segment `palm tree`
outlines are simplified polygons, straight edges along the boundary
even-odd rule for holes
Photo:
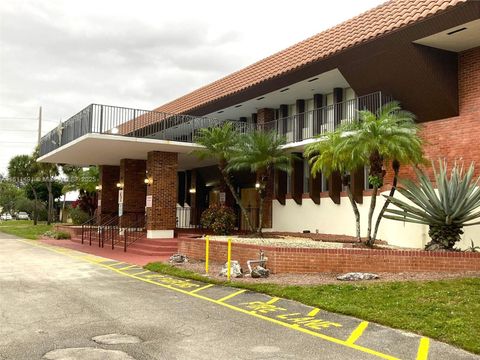
[[[355,216],[356,226],[356,237],[359,242],[361,241],[360,222],[360,213],[356,202],[351,191],[350,175],[359,169],[363,167],[363,163],[362,159],[357,159],[350,156],[343,156],[344,154],[338,152],[337,149],[342,140],[342,129],[331,132],[320,138],[320,141],[311,144],[307,146],[304,152],[304,157],[308,159],[311,166],[311,174],[315,177],[320,173],[324,176],[328,177],[334,172],[338,171],[342,176],[342,183],[345,188]]]
[[[243,135],[240,140],[234,154],[230,159],[228,168],[235,170],[248,170],[256,174],[257,187],[259,194],[259,220],[257,233],[261,235],[263,226],[263,210],[266,193],[266,187],[274,170],[284,171],[288,173],[291,172],[293,155],[287,152],[283,147],[286,143],[286,139],[278,136],[275,131],[254,131],[254,132]]]
[[[372,221],[378,190],[383,184],[385,174],[384,169],[384,163],[392,161],[402,164],[417,164],[423,161],[422,141],[418,134],[418,128],[415,122],[415,117],[411,112],[402,110],[398,101],[392,101],[379,108],[376,114],[367,110],[359,111],[359,121],[345,125],[337,151],[345,156],[350,156],[355,159],[361,160],[364,164],[369,166],[369,182],[373,187],[368,217],[367,238],[367,245],[372,246],[374,241],[372,234]]]
[[[235,129],[232,123],[228,122],[218,127],[204,128],[200,129],[198,134],[195,138],[195,142],[205,147],[191,152],[200,159],[211,158],[216,159],[217,163],[225,184],[229,189],[237,204],[240,208],[248,227],[253,233],[255,230],[251,223],[246,209],[242,204],[238,195],[235,190],[230,177],[230,170],[227,166],[235,147],[237,146],[240,134]]]

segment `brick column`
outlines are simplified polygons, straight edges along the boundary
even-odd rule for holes
[[[178,155],[177,153],[153,151],[148,153],[147,162],[147,175],[151,180],[151,184],[147,188],[147,196],[152,196],[152,206],[147,208],[147,238],[173,238],[176,225],[177,179]]]
[[[99,171],[99,182],[100,188],[98,192],[98,198],[97,219],[98,223],[102,223],[102,221],[111,216],[117,214],[118,210],[118,190],[116,185],[119,181],[119,166],[115,166],[101,165]]]
[[[127,159],[121,159],[120,164],[120,182],[123,186],[123,214],[120,218],[120,227],[139,226],[143,226],[142,218],[144,220],[145,211],[146,185],[144,181],[146,176],[146,164],[145,160]]]
[[[266,123],[274,120],[274,110],[270,108],[262,108],[257,111],[257,124],[261,126],[262,126]]]

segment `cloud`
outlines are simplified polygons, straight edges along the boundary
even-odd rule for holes
[[[43,106],[45,123],[43,134],[54,127],[59,120],[68,118],[90,103],[101,103],[146,109],[151,109],[206,84],[319,31],[324,27],[335,24],[340,19],[332,18],[329,13],[303,12],[301,16],[293,16],[288,8],[273,1],[262,2],[247,0],[233,8],[231,3],[219,0],[163,2],[146,0],[124,2],[105,0],[61,1],[3,0],[0,4],[0,172],[4,171],[6,162],[11,155],[31,152],[35,141],[36,118],[39,105]],[[380,0],[368,0],[360,6],[356,0],[343,0],[344,13],[339,15],[341,20],[370,7]],[[299,6],[319,7],[316,1],[299,0]],[[30,118],[12,120],[9,116]],[[285,16],[289,21],[280,22]]]

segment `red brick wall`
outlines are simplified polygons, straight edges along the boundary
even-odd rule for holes
[[[81,226],[65,225],[55,225],[55,231],[57,231],[66,232],[70,234],[72,238],[75,237],[81,237],[82,232],[82,228]]]
[[[274,273],[309,273],[326,272],[337,273],[353,271],[382,272],[437,272],[480,271],[480,253],[452,252],[435,252],[388,250],[338,249],[275,248],[265,246],[233,243],[232,248],[232,260],[240,261],[241,266],[246,269],[246,260],[258,259],[260,249],[264,250],[268,258],[267,267]],[[205,240],[185,238],[178,238],[178,251],[193,259],[201,260],[205,259]],[[210,241],[210,260],[216,262],[226,262],[227,254],[227,242]]]
[[[144,182],[146,174],[146,160],[126,159],[122,159],[120,162],[120,181],[123,185],[123,215],[120,220],[122,226],[134,226],[144,218],[145,207],[146,187]]]
[[[119,181],[119,176],[120,170],[119,166],[112,166],[102,165],[100,169],[99,175],[101,188],[98,193],[98,198],[100,201],[100,205],[97,210],[97,215],[103,217],[116,213],[117,213],[118,209],[118,189],[116,185]]]
[[[436,161],[440,158],[446,158],[449,165],[453,164],[455,160],[463,160],[465,165],[468,167],[473,160],[476,165],[476,175],[480,176],[480,146],[478,143],[480,124],[480,47],[478,47],[459,54],[459,116],[445,119],[422,123],[422,137],[425,141],[424,149],[427,159]],[[404,166],[401,170],[401,177],[407,177],[414,178],[412,169],[408,169]],[[392,174],[390,168],[387,174],[386,185],[391,184]]]
[[[262,125],[266,123],[274,120],[274,110],[270,108],[262,108],[257,111],[257,124],[262,124]]]
[[[147,209],[147,230],[173,230],[176,226],[177,179],[178,154],[176,153],[154,151],[148,153],[147,166],[148,177],[153,180],[152,184],[147,187],[147,195],[152,195],[152,207]]]

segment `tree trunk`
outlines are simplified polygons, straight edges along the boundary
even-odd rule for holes
[[[358,242],[361,242],[361,236],[360,219],[360,215],[357,204],[354,199],[349,185],[346,188],[347,195],[350,201],[355,216],[356,228],[356,237]]]
[[[46,185],[48,192],[48,198],[47,217],[47,224],[50,225],[52,221],[52,211],[53,203],[52,184],[50,180],[48,181],[47,181]]]
[[[262,194],[262,189],[260,192],[259,207],[258,212],[259,210],[259,217],[258,215],[259,222],[257,230],[257,234],[261,237],[262,237],[263,219],[263,211],[264,201],[264,197]]]
[[[361,242],[360,220],[360,215],[357,204],[355,200],[351,191],[350,182],[351,184],[351,176],[348,174],[344,173],[343,175],[342,173],[342,184],[346,189],[347,195],[352,207],[355,216],[356,228],[356,237],[359,242]]]
[[[226,168],[219,165],[219,170],[220,170],[226,184],[235,200],[237,204],[240,208],[245,220],[248,227],[253,234],[257,230],[253,227],[251,223],[247,212],[245,208],[242,204],[239,197],[238,197],[232,184],[230,181],[228,172],[224,169]]]
[[[392,164],[393,169],[394,171],[394,175],[392,187],[389,194],[390,197],[393,197],[396,190],[400,165],[395,159]],[[380,223],[381,220],[383,216],[391,201],[387,199],[384,204],[377,218],[373,235],[373,243],[376,239]]]
[[[263,221],[263,213],[264,203],[266,195],[266,187],[268,183],[269,179],[268,172],[267,170],[266,173],[261,173],[257,174],[257,181],[260,185],[259,192],[259,214],[258,218],[259,222],[257,230],[257,232],[261,238],[262,237]]]
[[[444,250],[453,251],[456,243],[461,240],[461,235],[463,234],[463,230],[461,226],[456,225],[452,224],[453,225],[440,225],[429,226],[429,234],[431,241],[425,245],[425,250],[430,251]]]
[[[378,189],[382,186],[383,182],[384,173],[382,168],[383,166],[383,160],[379,152],[376,150],[371,153],[369,158],[370,168],[370,176],[369,180],[373,187],[371,198],[370,207],[368,215],[367,240],[366,245],[373,246],[374,241],[372,237],[372,221],[374,212],[376,205],[376,200],[378,192]]]
[[[66,192],[63,196],[62,214],[61,219],[61,223],[66,222],[65,214],[66,200]]]
[[[376,199],[378,191],[378,188],[376,184],[375,184],[372,191],[370,207],[368,215],[367,239],[366,245],[371,247],[372,245],[373,247],[374,240],[371,235],[372,223],[373,214],[375,209],[376,203]]]
[[[33,219],[34,225],[37,225],[38,221],[38,215],[37,206],[38,198],[37,193],[32,184],[31,186],[34,197],[34,202],[33,215]]]

